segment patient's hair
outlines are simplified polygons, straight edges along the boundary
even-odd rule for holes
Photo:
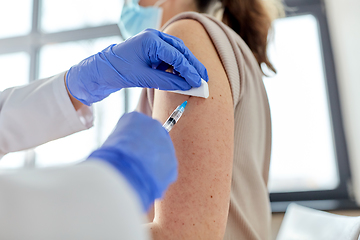
[[[269,69],[276,73],[274,66],[270,62],[267,55],[267,51],[268,37],[269,33],[272,29],[272,21],[278,17],[283,15],[283,10],[281,0],[220,0],[224,9],[223,17],[222,21],[239,34],[249,47],[257,60],[260,67],[262,63],[265,63]],[[211,5],[218,0],[195,0],[197,7],[200,12],[206,12]]]

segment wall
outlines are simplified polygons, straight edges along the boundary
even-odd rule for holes
[[[339,91],[345,130],[348,147],[356,199],[360,204],[360,112],[360,0],[324,0],[327,14],[336,68],[337,74]],[[283,218],[285,214],[273,214],[272,220],[272,231],[271,240],[275,240]],[[360,216],[360,210],[354,211],[335,211],[336,214],[352,216]]]
[[[327,14],[330,31],[330,35],[332,43],[338,80],[338,84],[346,137],[348,146],[351,170],[352,170],[353,182],[357,202],[360,203],[360,174],[356,174],[360,172],[360,121],[360,0],[324,0]]]

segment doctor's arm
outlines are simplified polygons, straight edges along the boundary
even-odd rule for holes
[[[73,166],[51,168],[20,170],[13,172],[2,171],[0,175],[0,222],[1,228],[0,239],[65,239],[69,240],[86,239],[90,240],[103,239],[131,239],[148,240],[147,234],[141,226],[143,221],[141,217],[142,209],[136,193],[128,183],[128,181],[109,165],[95,159]]]
[[[200,87],[202,77],[206,82],[208,78],[205,68],[179,39],[153,29],[148,29],[122,43],[111,45],[102,51],[85,59],[68,70],[66,74],[62,73],[51,78],[36,81],[28,85],[5,90],[0,96],[0,156],[10,152],[31,148],[55,139],[63,137],[88,128],[92,126],[92,111],[85,106],[101,100],[110,94],[123,88],[136,87],[156,88],[166,90],[187,90],[193,87]],[[171,65],[182,77],[155,68],[162,63]]]
[[[92,126],[92,112],[90,108],[84,107],[76,111],[70,99],[64,84],[65,73],[61,73],[52,77],[35,81],[29,84],[4,90],[0,95],[0,156],[8,153],[22,150],[34,147],[55,139],[57,139],[88,128]]]
[[[119,121],[113,132],[99,149],[93,152],[85,162],[72,166],[57,168],[33,169],[25,169],[14,172],[1,172],[0,177],[0,223],[2,227],[0,234],[0,239],[129,239],[147,239],[144,230],[140,227],[142,222],[141,214],[148,209],[155,199],[161,197],[170,184],[176,180],[177,174],[177,164],[174,147],[169,135],[159,122],[145,115],[135,112],[124,115]]]

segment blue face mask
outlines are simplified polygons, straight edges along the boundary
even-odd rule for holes
[[[122,10],[120,21],[118,25],[120,29],[121,34],[124,40],[135,35],[139,33],[147,28],[159,29],[161,26],[161,24],[163,9],[159,7],[162,4],[167,0],[160,0],[156,2],[154,6],[146,7],[142,7],[138,5],[139,0],[128,0],[125,4]]]

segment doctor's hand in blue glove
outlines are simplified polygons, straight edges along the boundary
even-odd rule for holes
[[[144,210],[147,211],[155,199],[162,197],[165,191],[177,178],[177,162],[173,145],[170,137],[168,133],[162,126],[160,122],[140,113],[132,112],[121,117],[115,129],[102,146],[91,154],[88,159],[97,159],[107,162],[120,172],[121,175],[125,177],[141,199]]]
[[[152,29],[148,29],[122,43],[115,45],[111,45],[100,52],[82,61],[78,64],[72,67],[67,73],[66,80],[67,88],[72,96],[84,104],[89,105],[95,102],[102,100],[110,94],[123,88],[135,87],[152,88],[163,90],[188,90],[192,87],[199,87],[201,84],[201,78],[208,82],[208,77],[206,69],[195,57],[184,44],[183,41],[173,36]],[[173,67],[173,74],[165,71],[168,66]]]

